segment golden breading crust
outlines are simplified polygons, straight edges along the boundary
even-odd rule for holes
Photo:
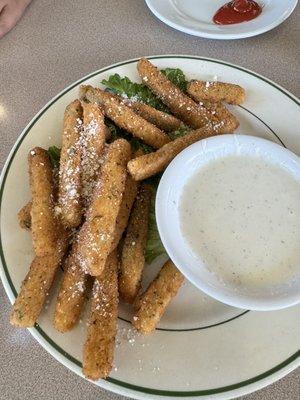
[[[42,257],[36,256],[32,262],[28,273],[22,284],[19,294],[15,301],[10,318],[10,323],[17,327],[32,327],[36,322],[41,311],[54,279],[58,266],[59,266],[68,246],[68,236],[66,232],[58,227],[60,232],[60,236],[57,247],[53,254]]]
[[[175,266],[170,259],[164,265],[155,280],[151,283],[146,291],[138,300],[135,305],[137,309],[132,321],[133,326],[140,332],[144,334],[149,334],[154,330],[160,320],[172,298],[176,295],[184,280],[183,276]]]
[[[52,254],[56,251],[58,235],[57,224],[58,222],[54,210],[54,190],[52,166],[47,151],[41,148],[37,147],[30,151],[28,158],[29,164],[30,185],[32,198],[31,215],[31,228],[33,244],[36,256],[41,257]]]
[[[179,129],[182,125],[182,121],[181,121],[172,115],[161,111],[154,108],[146,104],[140,102],[130,101],[130,100],[125,102],[129,107],[133,109],[135,113],[136,113],[149,122],[156,126],[162,130],[167,132],[171,132]]]
[[[103,272],[100,277],[96,277],[94,282],[90,314],[88,323],[87,334],[87,338],[84,346],[83,357],[83,374],[88,378],[94,380],[107,377],[110,372],[112,367],[115,344],[115,338],[117,331],[118,303],[118,262],[117,251],[113,251],[108,258]]]
[[[78,256],[77,243],[75,238],[70,254],[65,263],[63,276],[60,287],[54,316],[54,325],[57,330],[61,332],[65,332],[71,330],[75,325],[80,317],[85,300],[88,281],[88,277],[81,267],[77,258]],[[112,249],[116,248],[127,225],[132,205],[137,193],[137,182],[132,179],[130,175],[127,175],[126,180],[125,190],[117,219],[114,240],[112,244]]]
[[[96,179],[103,161],[103,157],[105,145],[107,130],[104,120],[104,114],[100,107],[96,104],[82,102],[83,114],[83,129],[80,140],[81,152],[81,177],[82,193],[83,201],[87,207],[94,188],[94,183]]]
[[[64,264],[64,269],[63,276],[61,281],[58,295],[56,305],[53,322],[54,327],[59,331],[63,333],[72,329],[78,321],[85,301],[88,278],[76,259],[76,241],[74,241],[73,246],[69,255]]]
[[[18,213],[18,218],[19,224],[22,229],[30,230],[31,228],[31,209],[32,203],[30,200],[27,204],[22,207]]]
[[[153,187],[147,184],[142,183],[137,197],[133,207],[122,249],[119,282],[119,289],[120,295],[125,302],[132,303],[136,297],[140,288],[140,283],[145,262],[145,248],[147,240],[150,206],[153,193]]]
[[[221,102],[223,101],[227,103],[237,105],[242,104],[245,100],[245,90],[240,86],[235,84],[219,82],[209,82],[197,80],[194,80],[188,83],[187,92],[197,101]]]
[[[202,139],[219,134],[218,130],[209,127],[205,127],[190,132],[184,136],[178,138],[167,144],[155,152],[146,154],[142,156],[133,159],[129,161],[127,166],[129,172],[136,181],[143,180],[164,170],[173,159],[178,154],[188,146]]]
[[[102,168],[101,176],[97,183],[92,197],[90,206],[87,211],[86,220],[80,230],[78,237],[78,252],[80,263],[84,270],[92,275],[97,276],[101,274],[105,265],[108,256],[111,250],[111,246],[113,242],[115,233],[117,217],[119,212],[125,188],[126,178],[127,174],[126,169],[126,165],[131,156],[131,151],[130,144],[124,139],[118,139],[109,146],[108,152]]]
[[[125,189],[117,219],[114,239],[111,247],[111,251],[115,249],[118,245],[121,238],[127,226],[132,207],[138,191],[138,182],[136,181],[128,174],[126,178]]]
[[[144,84],[150,88],[169,108],[172,113],[191,127],[196,129],[204,126],[209,123],[218,125],[219,121],[211,115],[209,116],[205,108],[201,107],[185,94],[175,85],[147,59],[141,58],[136,66]]]
[[[115,234],[113,242],[111,248],[111,252],[117,247],[127,226],[131,211],[133,205],[138,192],[139,183],[132,178],[130,174],[127,174],[126,178],[125,189],[122,200],[116,223]],[[134,152],[133,157],[137,157],[143,155],[144,153],[142,149],[139,149]]]
[[[86,208],[88,206],[94,187],[94,183],[100,172],[104,151],[106,135],[106,127],[104,123],[104,115],[101,109],[96,104],[88,103],[83,103],[83,129],[81,135],[79,144],[81,148],[81,177],[82,199]],[[85,300],[88,281],[88,277],[81,267],[78,260],[77,247],[77,241],[75,239],[69,256],[65,263],[63,277],[61,283],[57,300],[53,323],[56,329],[61,332],[65,332],[71,330],[77,322],[80,316]]]
[[[98,103],[103,106],[106,115],[115,122],[115,124],[124,129],[142,141],[155,148],[159,148],[170,141],[169,137],[161,130],[138,115],[120,99],[112,94],[104,91],[98,88],[94,88],[91,86],[81,86],[80,90],[81,96],[85,98],[89,101]]]
[[[223,126],[223,130],[222,128],[223,133],[232,133],[238,128],[239,124],[239,122],[235,116],[221,103],[217,103],[209,102],[204,100],[199,103],[199,107],[204,107],[207,111],[208,115],[214,116],[214,117],[218,119]]]
[[[64,115],[62,139],[62,146],[60,158],[59,179],[59,203],[61,210],[61,217],[64,224],[67,228],[76,228],[80,224],[82,216],[81,191],[81,154],[80,137],[82,129],[82,107],[79,100],[76,100],[67,106]]]

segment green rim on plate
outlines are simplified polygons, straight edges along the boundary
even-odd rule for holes
[[[156,395],[174,397],[181,397],[204,396],[223,393],[244,387],[262,380],[279,371],[293,362],[300,356],[300,349],[298,351],[282,362],[269,370],[252,378],[230,385],[213,389],[190,391],[177,391],[161,390],[138,386],[112,378],[107,378],[106,381],[115,385],[138,392]],[[31,129],[46,111],[59,99],[79,84],[99,74],[109,70],[113,67],[117,67],[129,64],[135,63],[140,59],[138,58],[115,64],[96,71],[88,75],[66,88],[49,102],[32,120],[22,133],[10,154],[7,164],[2,171],[0,193],[0,215],[5,184],[11,165],[18,150],[24,139]],[[146,58],[151,59],[165,59],[176,58],[198,60],[220,64],[242,71],[259,79],[274,87],[298,105],[300,105],[299,100],[282,88],[271,81],[253,72],[246,69],[223,61],[206,58],[205,57],[168,55],[166,56],[151,56]],[[37,325],[30,329],[36,331],[37,335],[40,335],[51,347],[76,366],[82,368],[82,363],[65,351],[59,346]],[[1,232],[0,233],[0,255],[5,276],[8,284],[14,296],[17,297],[17,292],[10,277],[3,250]],[[279,136],[263,121],[257,116],[243,107],[247,111],[257,118],[275,135],[282,145],[284,145]],[[239,316],[245,315],[245,312],[240,315]]]

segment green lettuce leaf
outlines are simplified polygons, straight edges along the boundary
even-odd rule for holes
[[[155,213],[155,195],[151,205],[149,220],[148,233],[146,248],[145,251],[145,259],[146,263],[150,264],[153,261],[159,256],[163,254],[167,254],[165,249],[161,241],[158,230],[156,222]]]
[[[54,146],[52,146],[48,148],[48,151],[47,151],[50,158],[51,163],[54,169],[59,167],[60,159],[60,151],[61,151],[58,147]]]
[[[182,70],[178,68],[167,68],[160,71],[165,74],[167,78],[181,90],[184,92],[186,91],[187,87],[187,81],[185,76]]]
[[[173,140],[185,135],[189,132],[190,132],[190,128],[189,128],[185,125],[174,131],[169,133],[170,138]]]
[[[150,146],[135,138],[131,138],[130,141],[130,142],[132,149],[134,152],[140,149],[145,153],[145,154],[150,153],[154,151],[154,149]]]
[[[119,95],[128,97],[137,101],[140,101],[162,111],[167,111],[167,107],[154,95],[148,87],[144,85],[139,83],[133,82],[127,77],[121,78],[119,74],[115,74],[110,76],[107,80],[102,80],[102,84],[106,86],[108,90]]]

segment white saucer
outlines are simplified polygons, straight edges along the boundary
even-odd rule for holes
[[[217,25],[213,23],[212,18],[217,10],[229,0],[222,0],[145,0],[148,6],[155,16],[168,25],[183,32],[200,37],[216,39],[237,39],[255,36],[271,30],[280,24],[289,17],[296,7],[298,0],[258,0],[258,3],[263,6],[263,12],[255,19],[251,21],[238,24],[223,26]]]

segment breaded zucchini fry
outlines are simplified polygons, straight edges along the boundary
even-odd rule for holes
[[[133,205],[137,195],[139,186],[139,183],[132,178],[130,174],[127,174],[126,178],[125,189],[122,200],[116,223],[115,234],[113,242],[111,248],[112,252],[118,245],[127,226],[131,211]],[[137,157],[142,155],[145,153],[140,149],[134,152],[133,157]]]
[[[184,278],[183,276],[175,266],[170,259],[164,265],[156,278],[149,286],[145,293],[140,297],[136,303],[137,310],[132,321],[133,326],[140,332],[144,334],[149,334],[154,330],[160,320],[172,298],[176,295],[183,282]]]
[[[138,182],[133,179],[129,174],[127,174],[125,186],[125,189],[120,208],[117,218],[114,239],[111,247],[111,251],[116,248],[127,226],[133,204],[138,192]]]
[[[77,323],[82,311],[86,296],[86,292],[88,281],[88,276],[83,270],[78,259],[77,244],[75,240],[70,253],[65,263],[63,277],[60,286],[54,317],[54,326],[58,331],[63,332],[71,330]],[[131,176],[127,175],[126,179],[125,190],[117,219],[114,239],[111,248],[112,249],[116,248],[127,225],[132,205],[137,193],[137,182],[133,180]]]
[[[32,197],[31,216],[31,230],[34,250],[37,257],[41,257],[52,254],[56,251],[58,235],[57,224],[58,222],[54,210],[54,195],[53,174],[50,160],[46,150],[37,147],[30,151],[28,158],[29,163],[30,185]]]
[[[153,187],[145,183],[142,183],[131,213],[129,222],[125,238],[122,249],[121,258],[121,263],[119,281],[119,289],[120,295],[125,302],[132,303],[136,297],[140,288],[140,283],[145,262],[145,257],[144,255],[147,239],[149,216],[151,199],[153,192]]]
[[[96,102],[103,106],[106,115],[116,123],[120,127],[124,129],[136,137],[140,139],[149,145],[155,148],[160,148],[170,140],[166,134],[157,127],[144,119],[137,114],[121,100],[116,96],[113,95],[98,88],[94,88],[91,86],[81,86],[80,90],[81,96],[91,102]]]
[[[97,276],[101,274],[105,265],[108,256],[111,250],[111,246],[113,242],[115,233],[117,216],[118,216],[125,188],[126,178],[127,175],[126,166],[131,154],[130,144],[125,139],[118,139],[109,146],[108,152],[102,168],[101,176],[97,183],[92,197],[90,206],[87,212],[86,219],[78,235],[78,251],[80,263],[84,270],[92,275]]]
[[[42,257],[36,256],[32,262],[29,270],[24,281],[23,282],[19,293],[15,301],[10,318],[10,323],[17,327],[29,327],[34,326],[42,309],[44,302],[53,282],[57,269],[66,251],[68,243],[68,237],[66,232],[60,229],[60,236],[57,247],[53,253]]]
[[[96,277],[94,282],[91,307],[87,332],[87,338],[84,346],[83,357],[83,373],[87,378],[95,380],[107,377],[110,372],[112,367],[115,344],[115,338],[117,331],[118,303],[118,263],[117,250],[109,255],[103,272],[100,277]]]
[[[131,101],[130,100],[124,103],[133,109],[135,113],[136,113],[149,122],[162,130],[167,132],[171,132],[179,129],[182,124],[182,122],[178,119],[172,115],[161,111],[154,108],[144,103]]]
[[[80,137],[81,155],[81,175],[82,199],[85,206],[88,206],[94,187],[94,183],[100,172],[101,164],[103,157],[106,135],[106,127],[104,123],[104,115],[101,109],[95,104],[88,103],[83,103],[83,130]],[[77,322],[81,313],[85,300],[88,277],[82,269],[78,260],[77,247],[77,243],[75,239],[69,256],[65,263],[64,272],[59,291],[54,317],[54,325],[57,330],[61,332],[65,332],[72,329]]]
[[[169,108],[172,113],[191,127],[196,129],[204,126],[211,122],[211,124],[218,123],[216,119],[212,117],[208,117],[206,110],[200,107],[189,97],[185,94],[175,85],[147,59],[141,58],[136,66],[144,84],[150,88]]]
[[[240,86],[235,84],[219,82],[214,82],[216,81],[209,82],[198,80],[192,80],[187,87],[187,92],[197,101],[221,102],[223,101],[227,103],[237,105],[242,104],[245,100],[245,90]]]
[[[69,331],[75,326],[80,316],[85,300],[88,279],[88,275],[83,271],[76,257],[76,249],[77,245],[75,241],[70,253],[64,264],[64,271],[58,294],[54,316],[53,323],[55,328],[62,333]]]
[[[204,107],[207,111],[208,115],[218,119],[218,120],[223,126],[223,132],[226,133],[231,133],[235,131],[238,127],[239,123],[236,117],[221,103],[216,103],[205,101],[201,101],[199,104],[200,107]]]
[[[79,144],[82,127],[82,107],[79,100],[76,100],[67,106],[65,111],[63,124],[62,145],[60,160],[59,179],[59,203],[61,210],[61,217],[64,224],[67,228],[75,228],[80,224],[82,216],[81,191],[81,147]]]
[[[87,204],[94,188],[94,183],[99,172],[100,167],[103,160],[103,156],[106,138],[106,126],[104,122],[104,114],[100,107],[95,104],[89,103],[82,103],[83,113],[83,129],[80,140],[81,150],[81,176],[82,194],[84,202]]]
[[[210,127],[205,127],[190,132],[183,136],[176,139],[159,149],[155,152],[144,155],[131,160],[128,163],[128,170],[133,178],[138,181],[145,179],[158,173],[164,170],[164,169],[172,160],[178,154],[184,149],[190,145],[202,139],[219,134],[218,129],[213,129]]]
[[[20,227],[24,229],[29,230],[31,229],[31,209],[32,203],[30,200],[26,205],[22,207],[18,213],[18,219]]]

